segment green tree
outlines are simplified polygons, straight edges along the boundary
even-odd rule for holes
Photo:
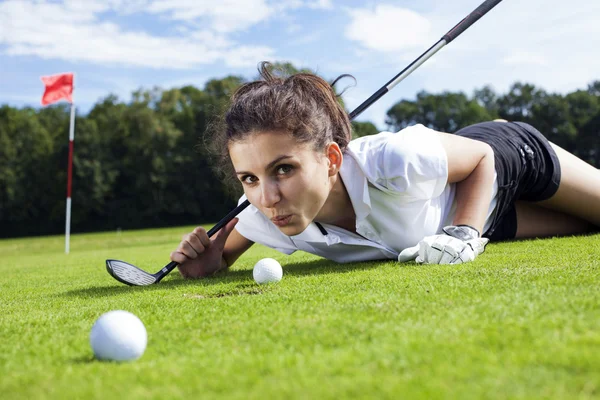
[[[438,95],[432,94],[422,91],[417,94],[417,99],[414,101],[405,100],[395,104],[387,113],[386,123],[394,129],[398,130],[414,124],[419,123],[436,130],[447,132],[454,132],[462,127],[475,123],[491,119],[492,117],[487,110],[474,99],[470,99],[463,93],[458,93],[444,92]]]
[[[549,94],[543,93],[536,98],[536,102],[531,105],[530,113],[526,121],[536,128],[541,132],[551,141],[561,146],[572,150],[572,144],[577,138],[577,130],[570,119],[570,112],[569,105],[564,96],[557,94]]]
[[[600,80],[598,80],[593,82],[588,85],[588,90],[587,90],[590,95],[597,96],[597,97],[600,96]]]
[[[542,97],[547,94],[543,91],[530,84],[516,83],[511,86],[511,87],[508,93],[502,96],[497,99],[498,111],[498,115],[502,118],[511,121],[520,121],[532,124],[533,126],[534,122],[532,117],[534,104],[538,103]]]
[[[73,178],[73,232],[122,227],[127,228],[215,222],[235,205],[239,192],[230,191],[212,167],[212,158],[207,149],[235,90],[246,81],[238,75],[209,80],[202,89],[192,86],[164,90],[157,88],[136,90],[127,104],[111,95],[98,101],[87,115],[77,115]],[[64,229],[70,105],[58,104],[40,109],[0,106],[0,236],[59,233]],[[387,114],[386,124],[397,130],[418,123],[442,131],[452,132],[466,125],[499,117],[531,123],[554,142],[596,166],[600,165],[600,81],[593,81],[587,88],[566,94],[550,94],[530,84],[516,82],[506,94],[497,94],[488,86],[475,90],[471,99],[461,92],[419,93],[414,100],[402,100],[392,106]],[[353,137],[375,134],[378,130],[373,123],[353,121]],[[275,64],[291,73],[305,72],[289,63]]]
[[[485,86],[480,89],[476,89],[474,92],[473,98],[478,104],[486,109],[491,117],[495,120],[498,116],[498,111],[499,107],[498,102],[498,95],[494,91],[491,86]]]
[[[123,150],[119,162],[119,172],[116,183],[119,192],[118,205],[114,211],[118,215],[121,226],[145,224],[153,225],[162,223],[162,215],[171,205],[165,197],[168,182],[167,169],[168,161],[181,134],[174,126],[172,122],[155,111],[152,106],[158,102],[159,91],[155,90],[135,93],[133,101],[125,110],[122,116],[122,122],[117,132],[116,142]]]
[[[33,108],[25,108],[20,110],[7,106],[1,106],[0,112],[0,220],[4,228],[3,235],[10,231],[17,234],[21,232],[30,224],[31,230],[37,232],[44,232],[50,229],[52,225],[48,218],[49,209],[48,190],[57,183],[50,178],[57,167],[50,165],[48,161],[54,150],[52,137],[40,123]]]
[[[369,135],[377,134],[379,131],[377,127],[373,123],[366,121],[367,122],[352,121],[352,128],[353,138],[356,138]]]
[[[584,160],[594,165],[600,165],[600,132],[597,121],[600,114],[600,95],[594,94],[594,90],[579,90],[568,94],[565,98],[565,102],[568,104],[569,112],[568,121],[572,124],[574,132],[577,132],[577,139],[572,145],[571,150]],[[598,81],[594,83],[600,84]]]
[[[119,164],[110,153],[110,136],[100,132],[96,121],[89,117],[80,117],[77,121],[75,147],[73,161],[73,198],[72,221],[74,231],[81,231],[102,228],[113,228],[113,226],[106,226],[106,222],[111,216],[107,211],[107,203],[118,190],[116,186],[116,181],[119,174]]]
[[[166,172],[169,177],[167,193],[173,197],[172,206],[169,210],[171,220],[186,223],[212,222],[219,219],[235,205],[237,197],[229,193],[214,171],[207,145],[218,125],[213,122],[221,116],[215,110],[226,106],[232,93],[242,82],[238,79],[228,78],[223,83],[215,80],[209,81],[212,97],[207,92],[190,86],[165,92],[161,104],[161,112],[166,112],[175,124],[176,128],[182,132],[170,157]]]

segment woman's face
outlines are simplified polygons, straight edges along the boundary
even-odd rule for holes
[[[325,149],[322,153],[315,152],[311,143],[298,143],[290,134],[274,132],[261,132],[253,134],[243,141],[234,142],[229,145],[229,153],[238,178],[241,182],[248,200],[273,222],[285,235],[292,236],[301,233],[314,220],[326,201],[332,186],[331,176],[335,175],[335,167],[331,169],[331,161]]]

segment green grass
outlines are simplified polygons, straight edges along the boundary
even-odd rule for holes
[[[63,254],[63,236],[0,241],[1,264],[0,269],[0,398],[5,399],[81,398],[86,399],[188,398],[267,399],[385,398],[584,399],[600,397],[600,236],[538,240],[489,245],[485,254],[472,263],[459,266],[421,266],[391,262],[337,264],[302,253],[288,257],[257,245],[241,258],[231,271],[205,280],[185,281],[175,271],[158,285],[143,288],[122,286],[105,272],[105,258],[122,259],[154,272],[168,262],[168,254],[191,227],[81,235],[72,236],[70,256]],[[142,358],[129,364],[94,361],[88,337],[93,323],[104,311],[126,309],[140,317],[148,330],[149,344]],[[284,265],[284,279],[276,285],[258,286],[253,282],[251,268],[262,257],[274,257]]]

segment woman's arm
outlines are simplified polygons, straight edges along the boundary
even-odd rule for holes
[[[211,275],[220,270],[232,265],[238,257],[251,247],[253,243],[241,235],[234,228],[239,219],[235,218],[222,228],[211,238],[208,237],[206,230],[202,227],[195,228],[191,233],[184,236],[177,249],[171,253],[171,260],[179,263],[178,268],[182,275],[187,278],[198,278]]]
[[[493,150],[487,143],[446,133],[439,133],[440,140],[446,152],[448,161],[448,183],[456,183],[456,194],[457,208],[453,224],[458,225],[464,224],[474,227],[482,234],[486,216],[491,200],[495,168]]]

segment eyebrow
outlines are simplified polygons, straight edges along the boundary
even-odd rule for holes
[[[293,156],[291,155],[283,155],[278,157],[272,161],[266,166],[266,170],[270,169],[274,166],[281,161],[286,159],[293,158]],[[252,175],[252,173],[247,171],[236,171],[236,175]]]

